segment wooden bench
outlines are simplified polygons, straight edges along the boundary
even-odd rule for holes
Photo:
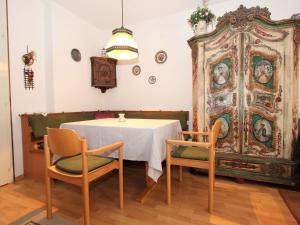
[[[118,118],[118,113],[125,113],[126,118],[160,119],[176,119],[180,121],[183,130],[188,130],[189,111],[135,111],[117,110],[115,111],[99,111],[75,112],[49,113],[45,115],[39,113],[29,114],[24,114],[20,115],[21,119],[22,132],[23,152],[24,176],[39,180],[44,179],[45,175],[44,167],[44,150],[43,135],[46,134],[46,127],[59,127],[61,123],[95,119],[97,117],[112,115]]]

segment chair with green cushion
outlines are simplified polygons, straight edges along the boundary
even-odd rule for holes
[[[167,203],[170,204],[171,202],[171,165],[175,165],[179,166],[179,180],[182,181],[182,166],[189,167],[199,168],[208,170],[209,183],[208,204],[208,210],[211,214],[213,210],[213,196],[215,173],[215,144],[217,140],[220,129],[222,122],[218,119],[213,126],[210,132],[195,132],[183,131],[181,135],[202,135],[209,139],[203,142],[197,141],[184,141],[184,139],[180,140],[166,140],[166,159],[167,181]],[[173,145],[179,146],[175,150],[171,151]]]
[[[82,187],[84,208],[84,225],[90,225],[89,195],[89,183],[94,180],[106,174],[115,169],[119,169],[119,200],[120,208],[123,208],[123,142],[121,141],[96,149],[88,150],[86,140],[81,138],[76,132],[70,129],[54,128],[47,128],[47,135],[44,136],[46,171],[46,185],[47,191],[46,195],[47,211],[47,217],[48,219],[52,218],[51,184],[51,179],[56,179]],[[118,160],[116,160],[106,157],[99,156],[99,154],[114,150],[118,150]],[[55,154],[62,157],[53,164],[50,155]]]

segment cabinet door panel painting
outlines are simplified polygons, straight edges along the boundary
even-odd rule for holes
[[[279,33],[272,34],[272,30],[266,28],[260,27],[258,32],[255,26],[252,31],[245,36],[245,47],[246,45],[244,70],[245,76],[245,95],[246,101],[244,113],[244,143],[242,147],[242,153],[246,155],[263,157],[282,158],[282,152],[283,140],[282,136],[283,124],[282,85],[284,84],[282,74],[284,74],[282,66],[282,59],[285,51],[284,46],[279,47],[277,43],[278,39],[282,41],[286,36],[279,37],[276,39],[273,38]],[[262,39],[256,38],[263,32],[270,35]],[[271,36],[273,39],[269,40]]]
[[[210,78],[205,81],[205,89],[207,92],[205,116],[206,120],[206,126],[207,130],[218,118],[222,121],[221,131],[218,138],[217,145],[217,152],[234,153],[239,151],[238,141],[237,143],[238,129],[237,103],[238,85],[237,81],[238,73],[237,49],[238,35],[232,36],[233,37],[228,36],[224,42],[224,34],[207,44],[206,59],[207,57],[205,76]],[[226,35],[228,35],[233,32],[227,32]],[[218,47],[222,49],[222,51],[218,51]],[[210,47],[214,45],[214,48]]]
[[[262,112],[256,111],[250,111],[248,115],[249,117],[247,121],[245,139],[246,140],[245,147],[243,153],[247,155],[259,156],[272,157],[277,157],[280,153],[280,137],[281,135],[277,127],[275,118],[270,117]]]
[[[221,113],[214,115],[210,115],[211,126],[214,124],[217,119],[222,121],[222,123],[219,135],[218,134],[218,139],[216,147],[218,152],[222,152],[233,153],[238,151],[237,147],[238,129],[237,124],[238,126],[237,114],[235,113],[234,112],[233,108],[228,108],[230,109],[225,110]]]
[[[250,53],[250,62],[251,62],[249,74],[250,84],[250,89],[254,89],[255,88],[260,89],[264,91],[270,92],[274,92],[277,91],[277,83],[278,75],[277,68],[278,66],[276,62],[277,61],[277,57],[254,51]]]
[[[252,59],[253,65],[253,72],[254,70],[253,76],[254,80],[258,83],[272,89],[273,88],[274,72],[274,65],[273,61],[271,61],[260,56],[259,55],[255,55]]]
[[[212,93],[220,91],[225,89],[226,88],[232,88],[233,86],[234,79],[233,72],[232,60],[229,54],[229,56],[222,57],[218,62],[214,63],[212,63],[210,71],[211,76],[210,77],[210,90]]]

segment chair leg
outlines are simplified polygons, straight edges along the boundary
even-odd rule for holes
[[[47,218],[50,219],[52,218],[52,204],[51,189],[51,177],[50,179],[47,175],[46,180],[46,206],[47,214]]]
[[[214,193],[214,186],[215,174],[213,170],[210,170],[209,173],[209,186],[208,205],[208,209],[209,213],[212,213],[213,211]]]
[[[182,166],[179,166],[179,181],[182,182]]]
[[[124,200],[123,185],[123,166],[121,162],[119,165],[119,206],[122,210],[124,206]]]
[[[167,151],[166,160],[166,166],[167,178],[166,176],[167,184],[167,204],[170,205],[171,203],[171,168],[170,159],[171,161],[170,154],[170,147],[167,143],[167,149],[166,153]]]
[[[89,197],[89,184],[86,180],[85,182],[84,180],[82,189],[83,193],[83,197],[84,209],[84,225],[90,225],[90,214]]]

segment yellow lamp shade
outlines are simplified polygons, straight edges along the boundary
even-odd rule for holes
[[[113,30],[112,35],[113,33],[111,40],[107,43],[106,48],[106,52],[108,57],[114,58],[118,60],[130,60],[134,59],[138,57],[138,48],[136,43],[133,38],[132,31],[127,29],[123,27]]]

